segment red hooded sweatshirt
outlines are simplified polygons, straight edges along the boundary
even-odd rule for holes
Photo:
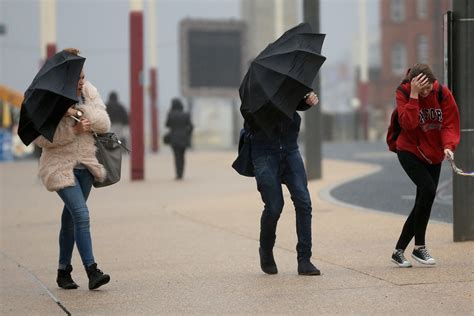
[[[397,88],[396,97],[399,125],[401,126],[401,131],[396,143],[398,151],[408,151],[415,155],[421,160],[431,164],[437,164],[442,162],[444,158],[444,149],[449,149],[454,151],[460,140],[460,124],[458,107],[451,92],[446,86],[442,87],[443,100],[439,105],[437,96],[439,84],[436,80],[432,90],[427,97],[423,97],[419,96],[418,99],[411,98],[407,98],[405,94]],[[401,85],[401,88],[409,95],[411,90],[411,86],[409,82]]]

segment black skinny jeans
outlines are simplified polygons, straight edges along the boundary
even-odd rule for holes
[[[181,147],[173,146],[173,150],[175,163],[176,177],[178,179],[182,179],[184,171],[185,161],[185,152],[186,148],[185,147]]]
[[[436,194],[441,168],[441,164],[431,165],[422,161],[416,156],[409,152],[402,151],[397,153],[401,165],[407,174],[417,187],[415,204],[404,225],[395,249],[400,249],[405,250],[413,237],[415,237],[415,246],[425,245],[425,237],[427,225],[430,217],[432,207]]]

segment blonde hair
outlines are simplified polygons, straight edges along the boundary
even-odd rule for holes
[[[414,65],[407,71],[407,74],[406,79],[410,81],[414,78],[420,74],[424,74],[427,78],[430,83],[432,83],[437,80],[431,68],[426,64],[419,63]]]
[[[66,48],[62,50],[65,51],[71,54],[78,56],[80,53],[79,49],[75,48]]]

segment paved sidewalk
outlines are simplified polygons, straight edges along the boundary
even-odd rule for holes
[[[179,182],[173,180],[172,154],[165,153],[147,156],[146,181],[129,182],[129,161],[124,162],[124,180],[115,186],[93,190],[89,203],[95,256],[100,268],[112,276],[111,283],[97,291],[88,291],[86,277],[75,249],[73,277],[81,288],[68,291],[58,289],[55,282],[58,249],[57,242],[61,205],[59,198],[42,187],[36,177],[37,162],[30,161],[0,164],[1,233],[0,246],[0,315],[64,315],[65,311],[56,303],[56,298],[72,315],[224,314],[396,314],[465,315],[474,314],[474,242],[453,243],[451,224],[430,223],[427,238],[431,252],[439,263],[434,269],[416,265],[410,269],[399,269],[390,262],[390,255],[405,218],[381,212],[371,212],[340,205],[321,198],[320,192],[333,185],[373,171],[378,166],[325,159],[323,164],[324,180],[310,182],[314,208],[313,219],[313,259],[324,275],[317,277],[298,276],[296,272],[296,242],[294,208],[285,190],[286,205],[279,224],[275,255],[280,274],[272,276],[264,275],[260,270],[258,260],[258,226],[262,205],[253,179],[238,176],[230,167],[234,152],[191,152],[187,157],[186,180]]]

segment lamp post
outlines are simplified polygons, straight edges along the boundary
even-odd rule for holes
[[[53,56],[56,52],[56,0],[43,0],[39,2],[40,8],[40,51],[41,65],[47,59]]]
[[[157,59],[156,36],[156,0],[148,0],[147,24],[148,46],[148,56],[150,68],[149,70],[150,84],[149,90],[150,98],[151,136],[151,144],[152,152],[156,153],[159,149],[159,137],[158,114],[157,100],[158,98],[158,80]]]
[[[368,140],[369,136],[369,132],[368,101],[368,50],[367,21],[366,10],[367,4],[366,0],[359,0],[359,18],[358,16],[359,24],[359,57],[358,61],[359,67],[359,79],[357,88],[360,102],[360,117],[362,121],[363,135],[363,140]]]
[[[322,146],[321,141],[322,137],[321,118],[321,102],[318,105],[306,111],[305,116],[305,151],[307,176],[309,180],[320,179],[322,176]],[[303,9],[304,21],[309,23],[311,25],[313,32],[318,33],[320,28],[320,11],[319,0],[304,0],[303,5]],[[317,93],[320,100],[321,100],[320,84],[319,75],[314,82],[313,90]]]
[[[464,0],[453,0],[453,14],[452,51],[450,65],[452,65],[452,91],[458,105],[460,114],[460,119],[461,139],[455,153],[456,163],[460,166],[470,171],[474,168],[474,89],[472,89],[472,83],[474,79],[474,35],[474,8],[472,1]],[[454,241],[461,241],[474,240],[474,177],[465,177],[453,174],[453,237]]]
[[[131,180],[144,180],[144,122],[143,99],[143,4],[142,0],[130,0],[130,59],[130,78],[131,130],[132,149],[131,156]]]

